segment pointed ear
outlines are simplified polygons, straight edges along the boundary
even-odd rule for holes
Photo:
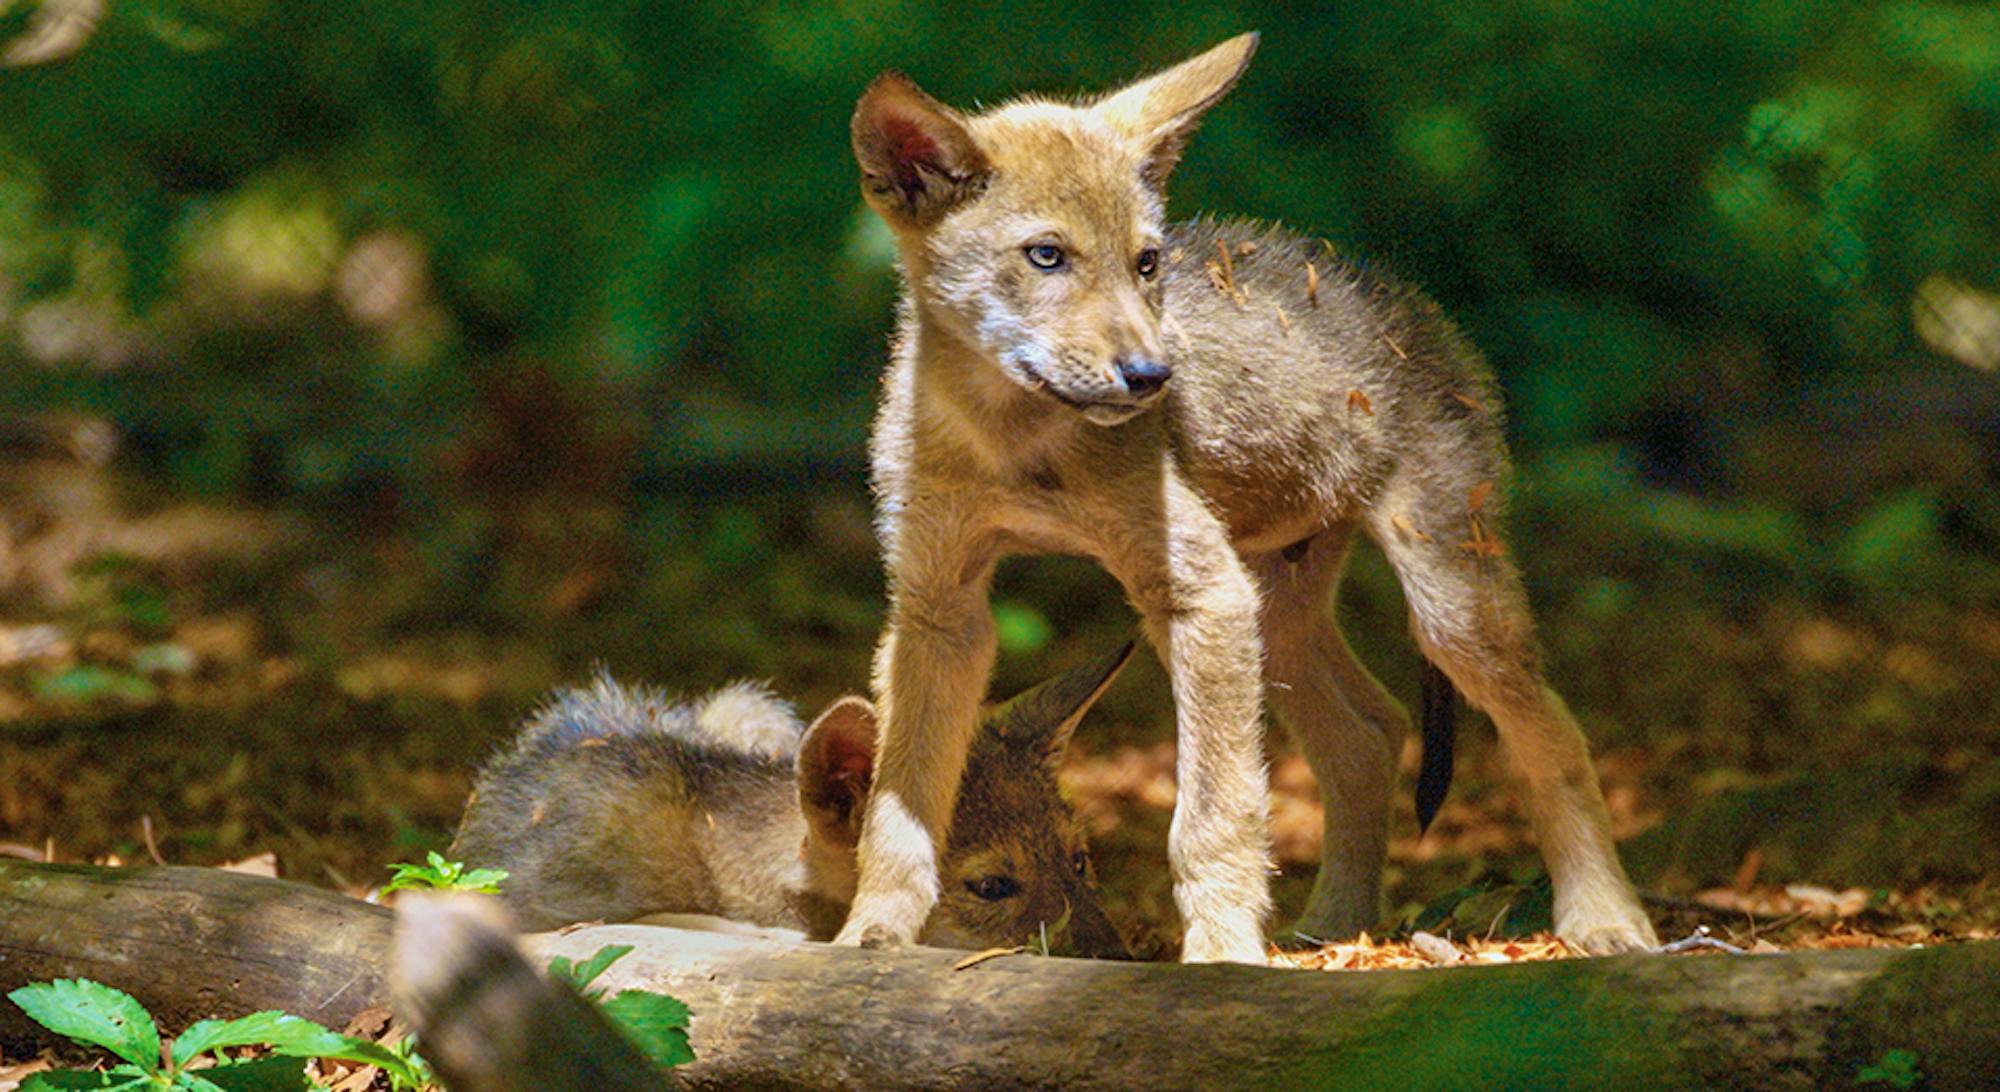
[[[860,99],[851,123],[853,148],[862,173],[862,188],[868,203],[894,227],[925,225],[974,192],[988,171],[987,159],[974,143],[961,115],[931,98],[901,74],[891,72],[878,76]]]
[[[1142,172],[1148,184],[1160,191],[1202,115],[1235,84],[1257,47],[1259,35],[1253,31],[1227,41],[1195,57],[1103,97],[1093,108],[1100,117],[1142,147],[1145,158]]]
[[[873,706],[863,698],[848,695],[827,708],[807,729],[796,758],[799,800],[812,834],[837,845],[857,845],[861,820],[871,782],[876,734],[876,718]]]
[[[1081,719],[1110,685],[1131,656],[1135,646],[1129,642],[1113,654],[1088,661],[1039,684],[992,710],[987,717],[988,729],[1011,746],[1033,746],[1050,767],[1059,765]]]

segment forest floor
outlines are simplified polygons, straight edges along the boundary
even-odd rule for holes
[[[773,678],[780,692],[823,700],[863,684],[881,588],[862,497],[751,499],[699,516],[692,501],[639,504],[632,516],[554,504],[522,506],[490,520],[473,548],[391,527],[349,526],[326,517],[149,500],[143,488],[53,467],[47,479],[0,481],[0,505],[13,504],[12,538],[0,538],[0,854],[63,861],[249,865],[361,895],[385,881],[389,864],[446,846],[476,765],[548,688],[606,662],[620,675],[692,692],[741,674]],[[1697,931],[1745,949],[1911,944],[1996,935],[2000,911],[1993,831],[2000,828],[2000,727],[1990,695],[2000,652],[2000,613],[1830,606],[1780,594],[1747,610],[1694,603],[1665,612],[1641,594],[1640,607],[1610,617],[1557,604],[1542,614],[1554,674],[1593,731],[1616,836],[1667,940]],[[1290,962],[1328,968],[1417,965],[1451,958],[1409,942],[1414,931],[1452,938],[1476,961],[1549,957],[1547,887],[1489,727],[1466,717],[1456,785],[1429,833],[1419,836],[1404,803],[1395,822],[1380,940],[1307,949]],[[1175,921],[1164,858],[1173,794],[1171,722],[1157,665],[1134,667],[1081,731],[1063,781],[1091,831],[1106,904],[1148,955],[1171,955]],[[1074,563],[1027,562],[1001,578],[1001,693],[1124,637],[1132,622],[1102,575]],[[1280,915],[1299,911],[1318,856],[1320,809],[1303,762],[1274,739],[1272,808]],[[1414,689],[1406,648],[1383,638],[1401,611],[1377,566],[1362,558],[1341,615],[1362,653],[1400,693]]]

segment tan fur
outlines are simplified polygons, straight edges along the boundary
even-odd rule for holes
[[[600,678],[591,687],[560,691],[480,774],[453,850],[468,865],[505,869],[502,896],[527,928],[546,929],[581,920],[656,919],[682,925],[709,920],[828,939],[843,919],[856,884],[856,847],[876,739],[876,710],[862,697],[841,698],[804,729],[788,707],[759,686],[738,684],[692,702],[674,702]],[[943,866],[948,885],[918,933],[927,944],[973,948],[1047,942],[1075,955],[1119,956],[1126,949],[1095,898],[1081,825],[1059,796],[1053,771],[1078,721],[1126,659],[1129,650],[1069,670],[988,714],[974,746]]]
[[[1297,236],[1232,224],[1163,225],[1163,183],[1200,115],[1234,83],[1256,45],[1248,35],[1092,103],[1018,102],[969,118],[939,104],[897,75],[880,78],[858,104],[853,126],[864,196],[895,232],[906,286],[898,339],[871,452],[892,601],[874,679],[884,730],[860,856],[860,887],[841,941],[887,945],[911,939],[936,898],[935,865],[995,648],[986,592],[996,560],[1007,553],[1056,552],[1094,557],[1121,582],[1172,676],[1178,719],[1180,795],[1168,845],[1189,960],[1260,961],[1270,897],[1260,714],[1264,686],[1319,777],[1328,825],[1321,873],[1299,931],[1330,937],[1373,925],[1402,711],[1355,659],[1329,621],[1329,599],[1356,530],[1377,540],[1403,579],[1419,644],[1494,719],[1519,772],[1555,884],[1558,931],[1593,952],[1651,945],[1654,936],[1616,860],[1596,779],[1574,719],[1542,682],[1524,599],[1496,532],[1504,460],[1490,379],[1476,354],[1422,296],[1342,262]]]

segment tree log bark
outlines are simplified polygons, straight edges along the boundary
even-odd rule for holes
[[[1226,1087],[1843,1088],[1892,1050],[1909,1050],[1931,1088],[1976,1088],[2000,1085],[2000,942],[1755,956],[1638,956],[1487,967],[1355,973],[1101,962],[1006,955],[956,970],[966,954],[918,948],[873,952],[643,926],[600,926],[524,939],[537,963],[559,953],[581,961],[609,943],[636,945],[598,984],[666,991],[691,1006],[696,1062],[675,1072],[693,1087]],[[53,976],[91,976],[136,993],[175,1029],[187,1019],[279,1006],[332,1024],[385,997],[390,918],[383,910],[295,885],[197,869],[106,870],[0,863],[0,990]],[[11,1013],[0,1032],[16,1033],[26,1025]]]
[[[86,977],[126,990],[148,1006],[167,1035],[199,1019],[278,1008],[338,1029],[363,1008],[387,1002],[385,967],[394,919],[390,910],[319,888],[215,869],[190,867],[108,868],[0,860],[0,995],[29,982]],[[0,1000],[0,1042],[17,1042],[40,1032],[14,1005]]]

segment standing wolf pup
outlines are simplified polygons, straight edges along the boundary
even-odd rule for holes
[[[591,687],[561,690],[480,773],[452,849],[468,866],[505,868],[502,896],[525,929],[548,929],[583,920],[628,921],[650,915],[698,915],[829,939],[845,917],[855,884],[855,850],[876,736],[875,709],[858,696],[839,699],[804,730],[789,708],[758,687],[738,684],[696,701],[676,703],[599,678]],[[1130,655],[1130,647],[1083,664],[991,710],[974,742],[943,865],[954,883],[918,933],[927,944],[972,948],[1050,941],[1075,955],[1122,957],[1128,953],[1091,889],[1087,855],[1078,820],[1059,796],[1054,774],[1076,725]]]
[[[1317,777],[1326,811],[1323,862],[1298,932],[1323,938],[1374,925],[1402,710],[1356,659],[1330,621],[1330,596],[1357,531],[1371,536],[1399,574],[1421,650],[1497,723],[1553,879],[1557,933],[1585,951],[1607,954],[1657,943],[1613,849],[1605,807],[1579,726],[1542,677],[1522,588],[1497,536],[1505,461],[1493,382],[1476,353],[1427,299],[1286,232],[1225,221],[1163,225],[1164,183],[1201,115],[1237,81],[1257,42],[1248,34],[1116,92],[1077,104],[1028,98],[972,117],[943,106],[895,73],[877,78],[859,102],[851,127],[865,199],[894,231],[906,290],[894,354],[872,440],[873,475],[890,584],[890,617],[875,663],[883,734],[859,854],[859,890],[839,941],[876,946],[910,941],[938,896],[937,861],[996,644],[986,594],[997,558],[1011,552],[1090,555],[1119,579],[1171,673],[1178,718],[1178,800],[1168,846],[1187,960],[1262,962],[1269,860],[1259,708],[1265,688]]]

